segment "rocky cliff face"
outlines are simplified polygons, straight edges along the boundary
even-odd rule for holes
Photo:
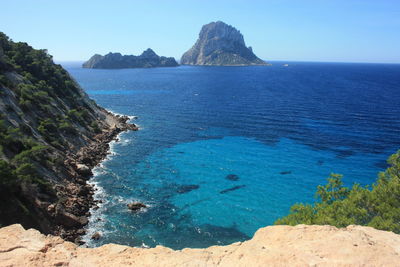
[[[83,63],[83,68],[109,69],[130,68],[141,68],[164,67],[173,67],[178,66],[178,64],[173,57],[158,56],[151,48],[145,50],[142,54],[138,56],[128,55],[122,55],[119,53],[110,53],[104,56],[99,55],[97,54],[91,57],[87,62]]]
[[[134,125],[127,124],[128,117],[115,116],[92,101],[61,66],[55,64],[45,50],[37,50],[24,43],[14,43],[0,31],[0,226],[19,223],[27,227],[33,227],[43,232],[59,235],[68,240],[78,241],[77,236],[84,233],[81,229],[87,222],[89,208],[95,204],[92,197],[94,189],[85,183],[91,174],[91,169],[105,157],[108,151],[108,143],[116,137],[122,130],[137,129]]]
[[[246,47],[243,36],[237,29],[220,21],[216,21],[203,26],[200,32],[199,37],[194,46],[183,55],[181,59],[181,64],[194,65],[216,65],[221,66],[225,65],[229,66],[242,65],[266,65],[267,63],[258,58],[253,52],[251,47]]]
[[[204,249],[185,249],[177,251],[160,246],[151,249],[135,248],[113,244],[109,244],[96,248],[82,248],[56,237],[43,235],[33,229],[25,230],[18,224],[0,229],[0,266],[129,266],[291,266],[399,266],[400,258],[400,236],[393,233],[373,229],[369,227],[355,226],[340,229],[330,226],[313,226],[299,225],[294,227],[290,226],[272,226],[260,229],[250,241],[240,242],[225,246],[214,246]]]

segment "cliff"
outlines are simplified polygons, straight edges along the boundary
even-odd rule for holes
[[[292,226],[272,226],[259,229],[251,240],[224,246],[214,246],[203,249],[185,249],[177,251],[160,246],[151,249],[130,247],[113,244],[109,244],[96,248],[85,248],[79,247],[58,237],[45,236],[33,229],[25,230],[19,225],[13,225],[0,229],[0,266],[129,266],[387,266],[398,266],[400,261],[400,235],[375,229],[369,227],[355,226],[339,229],[332,226],[308,226],[304,225]]]
[[[151,48],[145,50],[142,54],[138,56],[130,55],[122,55],[119,53],[110,53],[103,56],[97,54],[93,56],[81,66],[84,68],[107,69],[134,68],[141,68],[164,67],[173,67],[178,66],[178,64],[173,57],[158,56]]]
[[[26,227],[38,228],[41,232],[59,235],[68,240],[79,241],[78,235],[85,232],[81,229],[87,222],[89,208],[95,204],[92,197],[94,189],[86,183],[91,175],[91,169],[105,157],[109,147],[107,143],[116,138],[117,134],[127,129],[136,130],[136,126],[126,123],[128,118],[114,115],[99,106],[88,96],[60,65],[54,64],[51,57],[46,50],[37,50],[24,43],[15,43],[0,31],[0,225],[4,226],[15,223],[20,223]]]
[[[257,57],[253,52],[251,47],[246,47],[243,36],[237,29],[220,21],[212,22],[202,27],[198,39],[192,48],[182,55],[181,64],[192,65],[202,65],[233,66],[240,65],[238,66],[247,65],[267,65],[267,63]]]

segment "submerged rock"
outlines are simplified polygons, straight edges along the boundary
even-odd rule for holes
[[[230,174],[225,177],[227,180],[234,181],[238,181],[239,180],[239,176],[234,174]]]
[[[134,211],[138,211],[143,208],[147,208],[148,206],[140,202],[134,202],[127,204],[127,206],[130,210]]]
[[[225,189],[221,191],[220,190],[220,194],[223,194],[228,192],[237,190],[241,188],[246,187],[246,185],[238,185],[240,186],[236,186],[226,189]]]
[[[191,191],[198,189],[201,186],[197,185],[183,185],[181,186],[177,189],[177,193],[181,194],[190,192]]]

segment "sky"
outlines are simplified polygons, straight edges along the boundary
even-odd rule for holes
[[[150,46],[158,55],[172,56],[177,59],[195,43],[202,25],[219,20],[236,27],[243,34],[247,46],[251,46],[256,55],[264,60],[349,62],[400,63],[400,0],[254,0],[186,0],[182,1],[166,0],[127,1],[121,0],[106,1],[98,0],[16,0],[8,1],[2,0],[0,11],[0,30],[16,41],[24,41],[36,48],[47,49],[56,61],[81,61],[89,59],[94,53],[103,54],[114,52],[137,55]]]

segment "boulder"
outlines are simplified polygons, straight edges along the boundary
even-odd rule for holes
[[[127,206],[130,210],[134,211],[138,211],[143,208],[147,208],[148,206],[140,202],[136,202],[137,201],[127,204]]]
[[[91,170],[87,165],[83,164],[77,164],[76,167],[78,173],[84,176],[89,176],[93,175],[92,171]]]
[[[87,224],[88,223],[88,219],[86,217],[82,216],[77,216],[62,209],[58,209],[57,211],[56,218],[57,222],[62,225],[69,228],[77,227],[81,227]]]
[[[94,233],[91,237],[91,239],[95,240],[99,240],[101,238],[101,234],[98,232]]]

